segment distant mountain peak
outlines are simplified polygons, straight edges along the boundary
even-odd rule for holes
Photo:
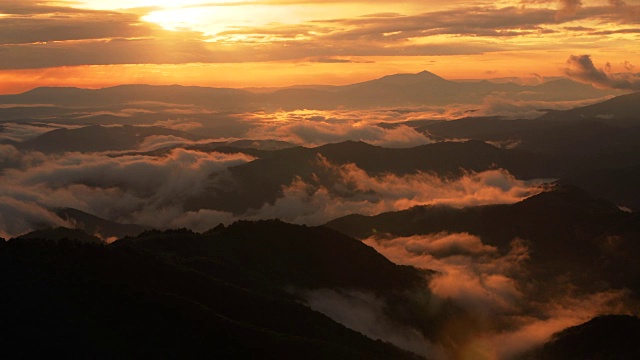
[[[447,81],[447,80],[435,74],[425,70],[418,73],[404,73],[389,75],[383,77],[379,79],[374,81],[384,82],[385,83],[397,85],[408,85],[417,83],[421,83],[427,81]]]
[[[418,75],[422,77],[430,77],[440,79],[445,79],[433,73],[426,70],[424,70],[420,72],[415,74],[416,75]]]

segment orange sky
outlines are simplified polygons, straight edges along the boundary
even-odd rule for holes
[[[65,86],[98,87],[128,83],[173,84],[231,87],[268,87],[307,83],[342,84],[357,82],[395,73],[428,70],[449,79],[554,76],[561,75],[570,55],[590,54],[596,68],[608,72],[639,72],[633,64],[640,64],[640,0],[584,0],[451,1],[401,0],[382,2],[323,0],[308,1],[292,0],[223,1],[185,0],[89,0],[79,1],[1,0],[0,12],[0,93],[15,93],[39,86]]]

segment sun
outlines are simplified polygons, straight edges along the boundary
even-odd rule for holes
[[[201,9],[195,8],[180,8],[178,9],[166,9],[153,11],[141,18],[144,21],[156,24],[167,30],[177,31],[178,30],[196,30],[203,22]]]

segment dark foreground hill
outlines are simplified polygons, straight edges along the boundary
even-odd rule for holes
[[[187,231],[149,232],[108,245],[84,243],[66,240],[16,239],[0,243],[0,320],[3,326],[0,341],[3,358],[53,357],[107,359],[136,358],[253,358],[276,359],[294,358],[317,359],[407,359],[418,357],[385,343],[372,340],[337,323],[302,304],[302,299],[282,289],[284,283],[299,289],[319,287],[342,287],[394,293],[398,289],[408,289],[423,281],[422,274],[413,268],[396,266],[363,244],[327,229],[298,227],[277,222],[241,223],[202,235]]]
[[[595,318],[583,324],[569,328],[557,333],[542,347],[522,357],[522,360],[569,360],[573,359],[590,360],[634,360],[640,358],[640,319],[634,316],[620,315],[609,315]]]

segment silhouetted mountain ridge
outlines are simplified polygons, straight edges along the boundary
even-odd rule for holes
[[[599,98],[609,95],[622,93],[618,91],[597,89],[587,85],[565,80],[553,81],[536,86],[520,85],[513,83],[497,83],[485,81],[469,82],[458,82],[447,80],[427,71],[414,74],[395,74],[372,80],[349,85],[328,87],[318,86],[308,87],[300,86],[277,89],[271,92],[259,91],[255,93],[239,89],[168,85],[157,86],[147,85],[124,85],[94,90],[73,88],[39,88],[20,94],[0,96],[0,104],[47,104],[74,107],[83,107],[115,105],[125,102],[146,101],[195,105],[222,110],[252,110],[264,108],[301,109],[373,108],[393,106],[444,105],[455,103],[481,103],[485,97],[497,93],[502,93],[506,96],[528,100],[575,100],[589,98]]]
[[[69,208],[64,208],[62,209],[56,209],[55,212],[60,218],[76,225],[80,230],[93,235],[98,234],[104,238],[121,238],[127,236],[136,236],[149,228],[136,224],[123,224],[104,219],[77,209]]]
[[[258,209],[266,203],[273,203],[282,195],[283,187],[290,185],[297,178],[317,186],[323,186],[330,190],[334,188],[338,176],[330,166],[335,165],[353,164],[373,176],[389,173],[398,175],[411,174],[421,171],[454,178],[462,175],[469,171],[481,171],[498,168],[506,169],[518,178],[553,177],[558,175],[558,171],[548,156],[533,154],[518,150],[500,149],[480,141],[473,140],[465,142],[450,142],[436,143],[410,148],[384,148],[367,144],[363,142],[349,141],[312,148],[296,147],[272,152],[266,157],[227,169],[231,179],[228,187],[215,186],[204,196],[188,199],[186,207],[192,210],[207,208],[243,213],[249,209]]]
[[[582,289],[600,290],[615,288],[629,288],[640,294],[640,265],[636,260],[640,253],[640,245],[636,240],[640,233],[640,214],[623,212],[614,204],[604,200],[593,198],[583,190],[570,186],[556,186],[550,190],[511,205],[490,205],[457,209],[444,206],[418,206],[402,211],[385,213],[374,216],[352,215],[330,221],[327,226],[354,237],[361,238],[387,233],[391,236],[407,236],[445,232],[458,233],[466,232],[478,236],[484,244],[495,246],[503,253],[507,252],[512,239],[523,239],[529,244],[532,270],[535,281],[552,281],[560,276],[565,276]]]
[[[382,286],[364,278],[361,273],[374,268],[393,279],[419,277],[414,269],[394,265],[357,241],[327,229],[311,229],[272,222],[254,224],[237,224],[226,229],[216,229],[204,236],[185,230],[159,232],[152,231],[108,245],[89,244],[66,240],[15,239],[0,243],[0,286],[4,291],[0,304],[5,311],[2,315],[4,329],[10,330],[0,340],[4,356],[54,356],[103,358],[154,357],[169,358],[198,357],[245,358],[258,356],[266,359],[299,358],[323,359],[330,358],[408,358],[418,358],[382,342],[369,339],[300,304],[301,299],[283,291],[278,280],[288,266],[293,273],[320,274],[337,270],[315,266],[335,255],[361,260],[354,263],[334,263],[357,270],[362,265],[360,279],[366,283]],[[302,244],[296,249],[305,250],[304,244],[317,242],[326,235],[336,237],[324,246],[313,246],[304,254],[296,254],[281,246],[269,247],[267,243],[283,241],[286,246],[295,245],[294,238]],[[247,263],[246,252],[268,250],[267,260],[257,264]],[[300,256],[310,263],[296,266],[294,256]],[[320,250],[325,255],[315,258],[310,250]],[[311,278],[306,275],[301,282],[308,285]],[[328,245],[339,245],[340,254]],[[345,285],[355,285],[348,280],[348,276]],[[209,253],[197,253],[204,249]]]
[[[71,129],[63,128],[50,131],[35,138],[15,145],[20,149],[49,153],[70,152],[93,152],[130,150],[138,148],[148,136],[171,136],[186,139],[197,139],[196,135],[191,134],[158,126],[133,126],[129,125],[115,126],[107,126],[93,125],[85,127]]]
[[[640,111],[640,92],[636,92],[624,95],[621,95],[605,101],[588,106],[580,107],[569,110],[553,112],[541,117],[541,119],[548,120],[560,120],[564,121],[573,120],[593,119],[612,120],[622,120],[637,121],[637,115]]]
[[[524,360],[562,360],[571,359],[594,360],[632,360],[640,358],[640,319],[634,316],[624,315],[603,315],[595,318],[583,324],[571,327],[557,333],[542,347],[520,358]]]

